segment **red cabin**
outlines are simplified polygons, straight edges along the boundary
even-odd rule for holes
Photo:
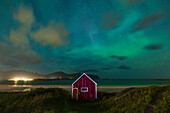
[[[90,78],[89,76],[84,73],[74,82],[73,81],[72,88],[72,98],[75,100],[87,99],[85,100],[97,99],[97,83]]]

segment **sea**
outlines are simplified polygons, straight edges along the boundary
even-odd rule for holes
[[[148,79],[105,79],[107,80],[100,79],[96,79],[98,80],[94,80],[98,85],[99,86],[144,86],[159,85],[159,86],[166,85],[170,85],[170,80],[164,80]],[[25,85],[23,86],[30,85],[43,85],[41,86],[46,85],[72,85],[72,83],[76,80],[34,80],[32,81],[16,81],[18,82],[10,81],[0,81],[0,85]]]

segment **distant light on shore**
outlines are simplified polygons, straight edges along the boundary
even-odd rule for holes
[[[27,78],[12,78],[14,79],[9,79],[9,81],[16,81],[14,82],[21,81],[33,81],[33,79]]]

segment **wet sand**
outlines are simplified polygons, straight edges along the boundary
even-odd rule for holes
[[[17,91],[29,91],[33,89],[40,88],[62,88],[66,90],[71,91],[72,86],[70,85],[71,86],[67,85],[0,85],[0,91],[14,92]],[[98,86],[97,89],[97,91],[101,91],[112,92],[118,92],[124,89],[134,87],[145,87],[143,86]]]

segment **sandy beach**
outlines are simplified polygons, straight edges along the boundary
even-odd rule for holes
[[[62,88],[66,90],[71,91],[72,86],[70,85],[0,85],[0,91],[10,91],[8,92],[15,91],[29,91],[33,89],[40,88]],[[114,92],[118,92],[124,89],[134,87],[144,87],[142,86],[98,86],[98,89],[96,90],[101,91]]]

